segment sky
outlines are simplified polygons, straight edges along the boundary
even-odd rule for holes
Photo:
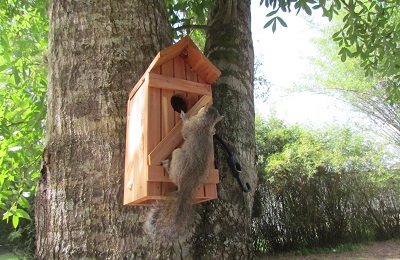
[[[309,73],[310,67],[309,57],[315,55],[316,46],[311,42],[312,38],[318,36],[318,31],[310,27],[305,15],[300,14],[296,17],[296,11],[288,14],[282,12],[280,16],[284,19],[288,26],[287,28],[278,25],[275,33],[269,28],[263,29],[264,24],[270,19],[265,15],[270,11],[263,6],[259,6],[259,0],[252,0],[252,33],[255,52],[255,57],[261,60],[263,64],[261,69],[266,78],[272,85],[269,97],[265,102],[256,99],[256,113],[266,117],[274,111],[279,118],[290,124],[298,123],[316,126],[321,126],[326,124],[345,123],[352,120],[353,117],[360,118],[359,114],[352,111],[348,105],[333,98],[325,95],[320,95],[309,93],[294,93],[287,90],[291,88],[296,84],[300,84],[306,80],[305,74]],[[319,15],[313,13],[313,18],[316,22],[325,24],[329,21]]]

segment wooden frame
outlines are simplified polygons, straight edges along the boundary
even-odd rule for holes
[[[178,95],[186,101],[189,116],[196,114],[201,107],[212,101],[211,85],[221,73],[198,49],[189,37],[186,37],[174,45],[159,52],[145,73],[131,91],[127,106],[127,126],[124,191],[124,205],[149,205],[162,198],[169,192],[175,190],[176,186],[172,183],[160,163],[171,155],[172,151],[182,143],[181,129],[182,123],[178,113],[174,112],[171,103],[171,96]],[[214,162],[210,161],[210,175],[207,181],[193,193],[194,203],[205,201],[217,198],[216,185],[219,181],[218,170],[214,168]]]

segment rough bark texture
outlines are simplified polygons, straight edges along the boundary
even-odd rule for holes
[[[50,17],[49,48],[48,105],[46,147],[43,158],[44,164],[36,198],[37,251],[38,259],[108,259],[141,258],[140,254],[157,254],[159,248],[151,246],[143,235],[141,225],[147,209],[139,207],[122,207],[126,111],[126,104],[129,91],[138,80],[159,50],[172,44],[163,0],[143,1],[107,1],[101,0],[91,1],[83,0],[75,1],[55,0],[50,3],[49,13]]]
[[[143,233],[142,225],[148,212],[148,207],[122,207],[126,111],[128,93],[150,63],[158,51],[170,45],[170,34],[163,0],[141,1],[123,0],[119,1],[53,0],[50,4],[48,111],[46,145],[43,168],[36,199],[37,255],[38,259],[251,259],[253,255],[251,236],[251,211],[254,193],[243,193],[226,164],[226,155],[221,149],[217,149],[217,159],[220,172],[221,182],[218,186],[219,200],[198,205],[197,225],[189,232],[195,233],[192,240],[175,244],[152,243]],[[216,130],[233,149],[243,167],[243,178],[251,184],[254,191],[256,182],[255,165],[254,109],[253,98],[253,52],[250,28],[250,0],[215,0],[215,10],[211,13],[206,52],[211,61],[222,71],[221,77],[213,87],[215,104],[225,117]]]
[[[227,156],[223,149],[218,149],[216,158],[220,172],[220,183],[218,187],[219,200],[211,203],[203,208],[201,213],[202,221],[196,231],[196,240],[193,248],[195,256],[205,256],[200,258],[207,259],[207,256],[212,256],[216,259],[252,259],[253,251],[251,236],[251,217],[254,192],[257,180],[255,165],[255,136],[254,124],[253,65],[254,59],[251,30],[250,0],[215,0],[215,8],[208,19],[210,27],[207,34],[205,53],[213,64],[220,69],[222,73],[219,79],[213,85],[213,93],[215,105],[225,117],[217,127],[217,132],[228,144],[233,150],[241,164],[243,180],[249,182],[253,191],[249,193],[243,193],[237,182],[232,176],[231,172],[226,162]]]

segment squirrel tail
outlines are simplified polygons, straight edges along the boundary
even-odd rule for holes
[[[194,210],[191,204],[191,195],[192,191],[187,191],[179,190],[172,193],[167,196],[166,200],[154,206],[150,211],[144,226],[144,230],[153,240],[173,242],[175,240],[185,240],[191,233],[189,229],[190,225],[194,219]]]

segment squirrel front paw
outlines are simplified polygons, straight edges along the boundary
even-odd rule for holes
[[[187,115],[184,111],[181,110],[180,116],[184,124],[185,123],[189,120],[189,119]]]
[[[163,166],[167,173],[169,173],[170,169],[170,160],[168,159],[164,160],[161,162],[162,167]]]

